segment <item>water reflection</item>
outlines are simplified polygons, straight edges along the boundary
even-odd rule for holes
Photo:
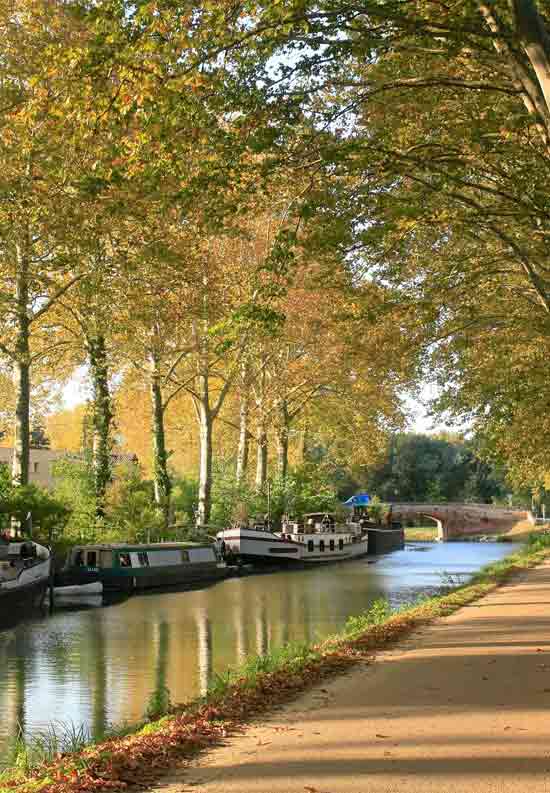
[[[56,721],[85,724],[95,736],[102,734],[108,725],[140,720],[152,694],[160,696],[167,687],[174,702],[182,702],[205,692],[212,675],[242,661],[246,656],[291,641],[310,641],[338,630],[349,616],[364,611],[375,598],[385,595],[394,603],[406,602],[422,592],[432,592],[441,586],[443,574],[466,576],[488,562],[510,553],[513,548],[497,544],[454,543],[446,545],[414,546],[370,563],[365,560],[298,572],[282,572],[229,580],[201,591],[157,593],[134,597],[107,607],[75,611],[57,611],[53,616],[36,619],[0,633],[0,757],[7,751],[8,741],[19,725],[27,735]]]
[[[211,623],[206,608],[198,608],[195,613],[197,633],[198,661],[199,693],[202,695],[206,694],[212,675],[213,668],[212,664],[213,654],[212,631]]]

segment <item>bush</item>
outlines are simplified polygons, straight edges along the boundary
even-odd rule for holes
[[[193,525],[195,521],[195,514],[198,503],[198,481],[194,479],[188,479],[172,476],[172,495],[171,504],[174,517],[173,522],[178,525]]]
[[[66,458],[56,462],[53,469],[53,473],[55,485],[54,495],[66,508],[69,516],[64,531],[64,539],[68,544],[81,543],[93,543],[98,539],[104,527],[103,521],[98,521],[96,513],[96,504],[93,473],[90,464],[85,460]]]
[[[386,511],[384,505],[378,497],[374,496],[371,500],[367,508],[368,514],[371,519],[377,523],[381,523],[382,518]]]
[[[268,501],[271,519],[276,526],[280,524],[283,514],[301,515],[310,512],[336,511],[340,505],[336,489],[327,473],[320,466],[309,463],[299,467],[289,474],[286,478],[276,477],[269,481],[269,496],[267,487],[259,493],[254,486],[248,483],[237,484],[231,460],[218,464],[214,480],[211,521],[216,526],[221,527],[229,525],[237,519],[243,517],[264,516],[268,511]]]
[[[97,517],[93,472],[89,463],[85,460],[68,459],[57,462],[54,471],[56,496],[64,505],[69,514],[63,537],[66,545],[121,541],[139,542],[154,541],[160,538],[163,522],[162,516],[154,501],[152,483],[142,479],[139,467],[132,465],[120,465],[115,468],[113,480],[107,489],[106,504],[106,516]]]
[[[8,528],[13,518],[18,523],[23,533],[30,533],[36,538],[47,544],[51,544],[62,534],[70,512],[62,502],[45,489],[32,484],[21,486],[10,486],[3,488],[0,503],[0,511],[3,527]]]
[[[150,481],[142,479],[139,467],[133,464],[117,466],[114,472],[114,478],[108,489],[106,503],[108,516],[102,539],[109,541],[120,539],[131,542],[152,542],[161,539],[164,523],[162,514],[154,500],[153,486]]]

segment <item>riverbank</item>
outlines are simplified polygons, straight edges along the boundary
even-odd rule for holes
[[[119,787],[137,780],[154,781],[162,769],[171,766],[201,749],[218,743],[245,721],[295,697],[302,691],[355,666],[362,666],[371,659],[373,653],[406,636],[414,629],[478,599],[517,571],[540,563],[550,551],[542,539],[518,554],[491,566],[466,586],[389,617],[387,605],[379,604],[366,615],[352,619],[342,634],[317,646],[293,645],[267,656],[253,659],[242,669],[215,680],[207,698],[175,710],[166,718],[145,725],[124,737],[115,738],[31,771],[3,777],[0,788],[19,792],[40,790],[58,793],[93,790],[101,786]]]

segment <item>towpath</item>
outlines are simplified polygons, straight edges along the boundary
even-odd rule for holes
[[[153,793],[416,793],[550,793],[550,562],[531,570],[477,602],[421,630],[392,650],[378,654],[375,662],[314,689],[261,722],[251,724],[243,734],[229,739],[226,745],[210,751],[187,768],[173,771]]]

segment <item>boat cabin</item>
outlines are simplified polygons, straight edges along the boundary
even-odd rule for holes
[[[308,513],[304,515],[304,533],[325,532],[335,533],[336,529],[336,522],[334,514],[326,512],[320,512],[316,513]]]
[[[154,543],[146,545],[127,545],[123,544],[78,546],[72,549],[66,565],[71,568],[105,569],[163,567],[202,562],[217,562],[213,548],[201,546],[194,547],[175,543]]]

